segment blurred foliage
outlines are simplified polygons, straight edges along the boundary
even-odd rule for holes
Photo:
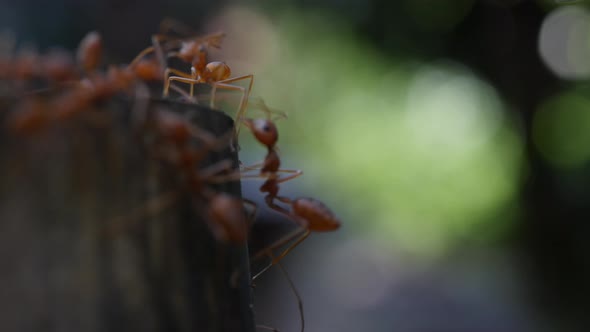
[[[536,145],[544,157],[553,165],[567,169],[576,168],[587,165],[590,160],[590,100],[588,94],[577,91],[567,91],[545,101],[541,106],[535,117],[533,132]]]
[[[327,16],[290,11],[274,18],[272,28],[276,34],[272,40],[260,43],[277,53],[256,70],[255,93],[266,97],[270,104],[289,110],[289,118],[281,128],[281,148],[289,153],[284,158],[294,161],[292,167],[304,168],[307,187],[314,195],[327,198],[344,217],[346,226],[376,236],[385,243],[395,243],[395,248],[430,255],[444,254],[449,247],[458,240],[463,241],[477,233],[477,240],[498,236],[511,219],[495,220],[494,216],[506,213],[516,198],[521,176],[522,153],[521,141],[505,112],[505,107],[493,88],[475,75],[467,68],[451,61],[426,62],[418,59],[384,57]],[[486,232],[477,232],[478,226],[486,223]]]

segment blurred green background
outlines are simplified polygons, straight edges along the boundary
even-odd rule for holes
[[[58,44],[72,49],[88,30],[97,30],[104,34],[109,62],[127,62],[146,45],[164,17],[174,17],[204,32],[222,30],[228,34],[222,49],[211,57],[228,62],[235,74],[255,74],[253,95],[263,97],[269,106],[287,112],[290,118],[279,122],[281,154],[284,168],[304,170],[305,176],[281,186],[286,196],[311,196],[326,202],[343,220],[343,229],[331,234],[314,234],[283,261],[303,296],[308,331],[589,331],[590,272],[590,88],[590,11],[585,2],[557,3],[550,1],[490,0],[445,0],[361,1],[355,0],[202,2],[198,1],[6,1],[1,1],[0,26],[43,49]],[[298,330],[297,304],[282,275],[272,270],[257,282],[255,310],[258,322],[286,332]],[[252,247],[258,248],[278,237],[288,223],[272,212],[263,212],[254,230]],[[243,130],[241,158],[246,165],[263,159],[265,151]],[[264,204],[258,191],[258,181],[244,182],[243,195]]]

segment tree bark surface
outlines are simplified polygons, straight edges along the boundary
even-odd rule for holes
[[[134,128],[136,101],[118,100],[106,103],[106,110],[94,111],[66,123],[52,125],[33,135],[17,136],[10,134],[3,125],[0,134],[0,328],[4,331],[106,331],[110,332],[151,331],[254,331],[251,303],[247,247],[216,242],[205,223],[203,206],[195,205],[191,194],[184,190],[177,170],[153,156],[157,151],[150,150],[150,134]],[[146,115],[158,108],[185,114],[195,125],[220,137],[233,128],[233,121],[223,113],[198,106],[159,100],[149,100]],[[167,195],[176,197],[167,207],[128,223],[116,224],[150,202],[165,202]],[[237,168],[237,153],[228,148],[208,155],[209,164],[229,157]],[[239,197],[241,193],[239,181],[215,188]],[[10,114],[4,102],[1,116]]]

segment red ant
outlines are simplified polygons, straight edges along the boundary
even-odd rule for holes
[[[252,119],[248,118],[243,120],[243,124],[249,129],[257,140],[267,148],[267,154],[263,162],[241,168],[239,172],[219,177],[218,180],[224,181],[233,180],[266,178],[265,183],[260,187],[260,191],[268,194],[273,197],[277,197],[279,188],[278,184],[291,180],[303,174],[301,170],[286,170],[280,169],[281,162],[277,150],[276,144],[278,140],[278,130],[274,122],[271,118],[271,114],[278,113],[278,118],[287,118],[284,113],[274,111],[267,107],[261,98],[252,103],[266,114],[266,118],[262,118]],[[279,173],[290,173],[291,175],[281,178],[276,175]],[[259,174],[243,174],[252,170],[260,170]]]
[[[228,146],[231,135],[225,135],[220,138],[215,138],[207,132],[192,125],[183,117],[172,112],[159,110],[156,114],[152,122],[164,145],[173,148],[165,150],[165,159],[172,162],[182,173],[185,178],[184,181],[196,204],[202,204],[206,210],[203,216],[217,241],[241,244],[245,243],[248,236],[249,222],[244,213],[242,200],[223,192],[216,192],[207,186],[208,179],[212,178],[220,172],[230,169],[232,165],[231,160],[223,160],[199,170],[198,165],[204,160],[210,151]],[[178,198],[178,193],[168,193],[154,199],[124,219],[116,221],[115,228],[159,212],[173,204]],[[192,138],[198,138],[204,145],[198,149],[189,144]]]
[[[202,83],[212,85],[210,107],[215,108],[217,88],[232,91],[239,91],[242,95],[235,118],[236,122],[240,122],[246,109],[250,92],[252,88],[254,76],[250,74],[231,78],[231,69],[226,63],[217,61],[207,62],[207,47],[219,48],[225,34],[221,32],[197,38],[192,37],[183,39],[170,37],[162,34],[152,36],[152,45],[141,52],[132,62],[133,64],[148,53],[155,52],[162,60],[162,65],[165,66],[162,54],[157,53],[167,51],[165,58],[176,57],[187,63],[191,63],[191,70],[190,74],[171,68],[166,68],[164,72],[164,81],[163,97],[168,96],[170,87],[174,81],[190,84],[189,99],[193,101],[194,93],[194,85]],[[185,32],[189,29],[171,20],[165,20],[160,27],[168,29],[178,27]],[[229,83],[250,79],[247,88]],[[240,127],[236,125],[235,138],[238,136]],[[169,76],[171,74],[176,76]]]
[[[274,199],[265,201],[274,210],[286,216],[298,224],[301,228],[294,233],[286,236],[253,257],[256,259],[265,255],[270,255],[272,259],[271,263],[265,268],[254,276],[253,281],[269,268],[277,263],[299,244],[308,237],[311,232],[325,232],[337,230],[341,226],[341,222],[329,208],[322,202],[314,198],[304,197],[293,199],[277,196],[276,199],[286,204],[290,205],[290,211],[274,203]],[[274,258],[272,254],[272,250],[292,241],[295,237],[297,240],[279,255]]]
[[[239,173],[219,177],[224,180],[233,179],[256,178],[265,178],[266,180],[260,188],[260,192],[266,192],[265,201],[270,208],[288,217],[302,228],[295,233],[287,236],[255,256],[255,258],[266,255],[272,257],[271,264],[256,275],[253,280],[269,268],[277,263],[308,236],[311,231],[318,232],[333,231],[340,227],[341,222],[327,206],[317,199],[304,197],[294,199],[278,196],[279,184],[299,176],[303,173],[298,170],[280,170],[280,159],[276,151],[276,144],[278,140],[278,131],[274,123],[270,118],[271,111],[261,100],[258,105],[267,115],[267,119],[244,119],[245,124],[252,132],[256,139],[269,150],[263,164],[259,175],[246,175]],[[298,237],[298,239],[278,256],[274,258],[271,251],[293,240]],[[285,209],[274,202],[275,199],[290,206],[290,210]],[[276,175],[280,172],[294,173],[288,176],[281,178]],[[254,165],[247,168],[247,170],[255,169]]]
[[[249,96],[253,83],[254,78],[253,74],[244,75],[236,77],[231,77],[231,68],[224,62],[215,61],[206,63],[206,50],[203,48],[199,48],[192,62],[191,75],[183,74],[177,70],[172,72],[179,76],[170,76],[165,83],[164,95],[168,95],[168,87],[172,81],[187,83],[191,85],[190,96],[193,97],[193,84],[204,83],[211,85],[212,89],[210,99],[210,107],[214,109],[215,107],[216,93],[218,88],[230,91],[237,91],[241,92],[242,96],[235,116],[236,122],[240,122],[246,110]],[[250,79],[247,88],[229,83]],[[238,138],[240,126],[236,126],[234,138]]]
[[[196,171],[198,165],[206,156],[212,150],[227,146],[229,142],[227,135],[217,139],[213,138],[209,133],[192,125],[180,116],[169,112],[158,112],[157,123],[158,131],[164,136],[169,138],[183,157],[180,158],[181,162],[178,166],[183,169],[188,179],[189,188],[192,194],[206,202],[207,210],[206,220],[216,239],[220,241],[242,244],[247,242],[249,223],[244,213],[242,200],[227,194],[214,192],[206,186],[206,182],[221,171],[231,168],[231,161],[225,160]],[[198,151],[189,146],[188,142],[191,137],[196,137],[205,143]]]
[[[254,256],[253,261],[268,255],[271,259],[271,263],[251,278],[253,282],[272,266],[277,265],[283,273],[296,297],[301,320],[301,332],[305,330],[305,322],[301,298],[293,282],[280,262],[288,253],[307,238],[311,231],[332,231],[340,228],[340,220],[321,202],[312,198],[297,198],[293,200],[278,196],[279,184],[290,180],[302,174],[300,170],[280,170],[280,160],[275,147],[278,137],[278,132],[273,122],[269,119],[258,119],[256,120],[246,120],[246,126],[251,130],[258,141],[267,147],[268,153],[262,165],[259,175],[252,177],[266,177],[267,179],[260,188],[260,192],[266,192],[265,201],[270,208],[283,214],[298,224],[301,228],[295,232],[281,239],[274,244],[264,249],[258,254]],[[273,256],[273,250],[294,240],[296,241],[278,256]],[[290,211],[274,203],[275,199],[292,206]],[[276,177],[278,172],[288,172],[294,174],[281,178]],[[247,178],[253,176],[244,175],[240,178]],[[248,171],[255,167],[247,167]]]
[[[54,120],[60,121],[69,118],[81,112],[97,101],[106,99],[120,92],[127,91],[132,85],[142,81],[161,80],[161,65],[152,59],[143,59],[134,66],[129,66],[122,68],[111,66],[105,74],[96,71],[99,63],[102,50],[101,37],[95,32],[91,32],[81,41],[77,54],[79,65],[89,74],[85,78],[75,83],[60,94],[43,103],[38,100],[33,103],[29,103],[25,100],[22,106],[18,107],[23,112],[17,112],[13,115],[14,119],[9,122],[14,132],[24,134],[31,134],[41,128],[40,123],[47,123]],[[66,77],[64,73],[70,72],[68,68],[74,68],[73,62],[70,66],[66,60],[67,56],[61,53],[50,53],[44,64],[48,73],[47,76],[57,78]],[[34,109],[31,111],[24,111],[28,109]]]
[[[54,49],[43,55],[39,54],[35,51],[29,48],[22,48],[14,58],[7,56],[0,59],[0,78],[7,79],[11,79],[22,82],[26,82],[32,79],[40,79],[45,80],[51,83],[55,82],[62,83],[72,82],[78,80],[80,76],[72,56],[67,52],[60,49]],[[94,47],[101,47],[100,40],[97,40],[92,43]],[[84,41],[88,39],[87,36],[80,45],[80,50],[91,46],[84,46]],[[97,53],[94,50],[91,54]]]

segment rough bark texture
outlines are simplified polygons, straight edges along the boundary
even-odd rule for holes
[[[149,145],[150,135],[134,129],[131,109],[137,103],[119,101],[106,104],[107,111],[93,112],[67,123],[55,125],[33,136],[20,137],[0,132],[0,325],[3,331],[107,331],[112,332],[147,331],[253,331],[247,248],[218,243],[213,239],[200,211],[186,191],[179,190],[180,182],[174,169],[152,157]],[[220,136],[232,128],[234,122],[222,113],[193,105],[151,100],[149,110],[159,107],[187,114],[198,126]],[[122,227],[113,223],[162,194],[175,191],[180,192],[182,197],[161,212]],[[237,154],[229,149],[211,154],[209,162],[230,157],[237,167]],[[241,188],[238,181],[218,188],[239,197]],[[8,112],[4,102],[1,117]]]

